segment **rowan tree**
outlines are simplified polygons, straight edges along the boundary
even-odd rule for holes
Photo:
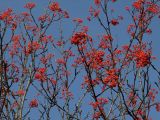
[[[71,15],[64,6],[62,7],[59,1],[52,0],[47,2],[40,10],[38,15],[34,13],[38,8],[37,4],[42,4],[37,2],[26,2],[23,7],[24,11],[15,12],[13,8],[6,8],[0,12],[0,118],[3,120],[12,120],[38,119],[51,120],[55,119],[70,120],[132,120],[148,120],[155,119],[153,111],[160,112],[160,99],[159,95],[160,87],[160,74],[158,62],[160,57],[154,55],[156,27],[153,23],[158,23],[160,14],[160,0],[132,0],[128,1],[112,0],[94,0],[87,2],[88,8],[87,15],[84,20],[80,17],[69,16]],[[123,5],[123,10],[116,10],[119,5]],[[65,29],[63,25],[69,23],[69,28]],[[93,22],[97,29],[91,30]],[[64,4],[69,4],[66,0]]]

